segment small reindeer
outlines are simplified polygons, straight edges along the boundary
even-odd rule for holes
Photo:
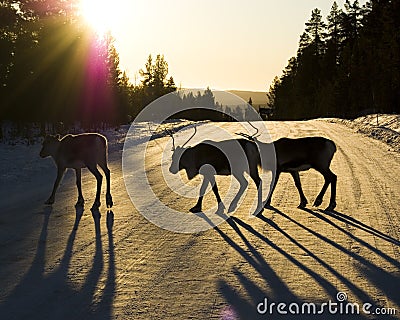
[[[102,176],[97,167],[98,164],[105,173],[107,184],[106,201],[107,207],[112,207],[113,203],[110,191],[110,171],[107,165],[107,152],[108,154],[107,140],[104,136],[96,133],[88,133],[76,135],[66,135],[61,140],[59,136],[48,136],[44,139],[42,148],[39,155],[43,158],[50,156],[52,157],[57,167],[57,175],[51,195],[45,204],[53,204],[55,200],[55,195],[60,182],[66,169],[71,168],[75,169],[76,177],[76,183],[78,191],[78,198],[76,206],[84,206],[84,201],[81,188],[81,168],[87,167],[92,174],[96,177],[97,183],[97,188],[96,197],[91,209],[96,209],[100,207],[100,197],[102,181]]]
[[[223,206],[215,179],[215,175],[232,175],[240,182],[240,189],[231,204],[229,209],[229,213],[235,210],[238,201],[248,185],[244,172],[248,172],[258,189],[259,203],[261,207],[261,180],[259,176],[257,166],[259,164],[251,159],[260,157],[255,143],[247,139],[234,139],[217,142],[207,140],[200,143],[193,147],[184,147],[193,138],[196,133],[196,126],[195,133],[181,146],[175,147],[174,135],[168,131],[168,134],[172,137],[173,147],[172,163],[169,169],[171,173],[176,174],[182,169],[186,171],[187,176],[190,180],[199,174],[203,175],[204,179],[200,189],[200,193],[197,204],[189,210],[190,212],[197,213],[202,211],[202,203],[208,184],[211,183],[213,191],[216,197],[219,207]]]

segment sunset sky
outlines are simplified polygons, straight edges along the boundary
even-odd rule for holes
[[[116,40],[116,46],[120,55],[122,68],[126,70],[132,82],[140,82],[138,70],[144,66],[148,55],[164,54],[166,60],[169,64],[169,70],[177,85],[186,88],[204,88],[208,86],[213,89],[225,90],[232,89],[266,91],[276,75],[280,75],[282,70],[287,64],[288,59],[296,54],[299,38],[304,29],[305,23],[309,19],[314,8],[320,8],[325,18],[329,12],[334,0],[286,0],[282,1],[262,0],[204,0],[200,1],[164,0],[120,0],[112,1],[114,9],[107,7],[110,1],[91,1],[98,11],[90,10],[92,22],[98,29],[110,28]],[[98,16],[108,15],[109,22],[104,18],[96,22]],[[338,0],[338,4],[342,9],[344,0]],[[367,1],[360,0],[361,5]],[[105,4],[102,10],[101,2]],[[114,5],[118,2],[118,8]]]

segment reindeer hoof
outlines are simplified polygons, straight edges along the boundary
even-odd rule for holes
[[[264,211],[265,207],[264,207],[260,206],[262,207],[257,207],[253,214],[251,215],[255,217],[262,213]]]
[[[192,208],[189,210],[191,213],[198,213],[202,212],[202,211],[201,207],[198,207],[196,206]]]
[[[329,206],[324,210],[329,211],[333,211],[336,206],[336,203],[330,203]]]
[[[271,201],[269,200],[264,204],[264,208],[268,208],[266,209],[271,208]]]
[[[308,201],[306,200],[302,200],[304,201],[301,201],[297,208],[301,209],[305,208],[308,203]]]
[[[317,207],[321,205],[322,203],[322,199],[318,198],[314,201],[314,202],[313,206]]]
[[[106,202],[107,208],[111,208],[113,206],[113,202],[111,194],[107,194],[106,197]]]
[[[237,207],[237,204],[235,203],[231,203],[228,210],[228,213],[231,213],[235,211]]]

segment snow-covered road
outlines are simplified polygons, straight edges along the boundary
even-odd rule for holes
[[[309,207],[304,210],[297,209],[298,195],[290,175],[282,174],[272,200],[273,210],[266,210],[257,218],[248,218],[256,191],[254,184],[250,183],[248,192],[233,218],[210,230],[191,234],[179,234],[162,229],[148,222],[133,206],[126,191],[121,168],[122,144],[110,139],[110,167],[112,174],[112,192],[115,205],[110,213],[102,204],[99,214],[92,215],[89,209],[94,198],[95,180],[87,171],[83,176],[83,190],[86,200],[86,207],[81,218],[74,206],[77,195],[73,173],[66,174],[53,207],[43,206],[51,190],[55,172],[51,161],[35,160],[41,146],[24,147],[26,158],[21,153],[20,147],[8,147],[1,161],[8,172],[2,172],[0,226],[0,319],[274,319],[279,315],[276,306],[272,314],[259,315],[256,306],[266,298],[271,303],[315,303],[319,306],[329,300],[337,302],[337,292],[345,292],[351,303],[371,303],[375,307],[397,308],[397,316],[386,316],[385,319],[398,318],[400,313],[400,196],[400,154],[388,150],[387,145],[354,132],[342,124],[314,120],[305,122],[266,122],[272,138],[322,135],[335,141],[338,148],[330,168],[338,175],[337,211],[332,213]],[[185,213],[196,201],[191,199],[182,201],[162,182],[159,144],[166,144],[168,137],[149,143],[147,167],[148,177],[160,199]],[[301,174],[304,192],[311,204],[323,184],[323,178],[313,170]],[[217,182],[221,191],[229,185],[230,178],[220,177]],[[222,127],[235,132],[240,124],[220,123]],[[326,311],[316,319],[338,318],[337,314],[332,316]],[[208,194],[204,201],[214,204],[213,194]],[[372,319],[360,310],[359,319]],[[281,318],[296,318],[289,314]],[[327,205],[327,195],[322,207]]]

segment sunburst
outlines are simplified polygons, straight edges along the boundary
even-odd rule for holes
[[[125,0],[81,0],[80,5],[80,14],[91,28],[100,36],[102,36],[109,32],[113,33],[114,30],[120,26],[121,22],[121,16],[123,15],[127,1]]]

